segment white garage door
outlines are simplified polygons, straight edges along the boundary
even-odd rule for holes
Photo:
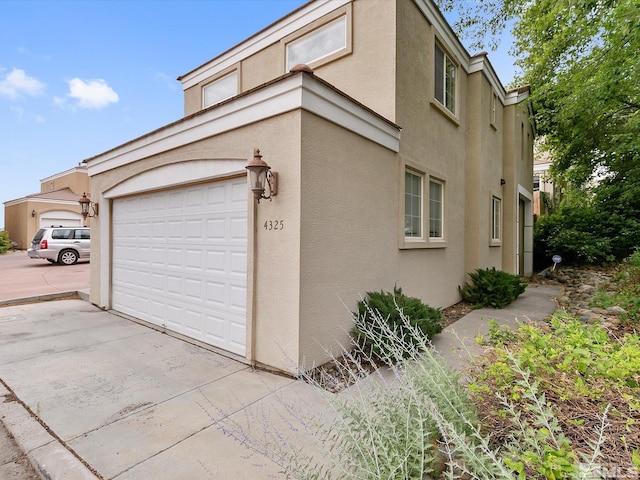
[[[77,213],[68,211],[49,211],[40,214],[40,227],[61,226],[83,226],[83,220],[81,215]]]
[[[112,305],[114,309],[176,332],[241,355],[246,353],[246,276],[247,254],[247,203],[246,178],[229,180],[149,193],[115,200],[113,204],[113,246]]]

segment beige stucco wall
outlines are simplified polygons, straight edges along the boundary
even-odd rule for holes
[[[79,195],[85,193],[90,193],[90,181],[85,168],[81,170],[75,170],[65,175],[51,179],[51,180],[41,182],[41,193],[44,193],[65,188],[70,188],[71,191]]]
[[[459,299],[457,289],[464,282],[465,200],[465,166],[466,148],[465,139],[467,109],[466,105],[467,85],[461,67],[458,77],[455,118],[445,113],[433,98],[434,86],[434,75],[433,71],[435,42],[434,31],[412,2],[398,2],[397,33],[397,64],[396,73],[397,91],[396,98],[397,122],[403,130],[397,177],[404,175],[404,165],[417,169],[445,183],[445,243],[439,248],[422,248],[401,250],[399,256],[400,285],[405,286],[406,293],[418,297],[433,306],[443,307],[453,304]],[[402,232],[396,229],[398,237],[403,236]],[[403,192],[399,192],[400,200]]]
[[[348,345],[347,333],[353,325],[349,310],[356,310],[357,304],[366,291],[383,289],[391,292],[395,282],[400,280],[398,267],[399,253],[397,246],[398,208],[397,154],[309,113],[303,113],[302,138],[300,253],[300,362],[307,366],[328,360],[324,348],[335,349],[339,344]]]
[[[468,75],[469,94],[467,99],[468,111],[466,181],[466,200],[465,214],[467,218],[465,271],[471,272],[479,268],[495,267],[502,270],[502,242],[492,241],[492,200],[494,196],[505,202],[504,186],[500,184],[503,178],[503,160],[502,109],[499,101],[496,110],[496,120],[492,123],[491,112],[494,89],[481,71]]]
[[[390,290],[396,285],[434,307],[444,307],[459,301],[457,287],[465,282],[465,274],[476,268],[492,266],[515,272],[517,205],[527,175],[531,184],[531,169],[521,155],[525,148],[516,134],[527,114],[515,105],[499,110],[495,124],[490,123],[492,88],[482,72],[467,76],[462,66],[458,69],[455,116],[450,114],[433,99],[434,30],[412,1],[365,0],[352,3],[353,53],[315,68],[315,74],[403,128],[398,154],[311,113],[299,109],[158,154],[93,176],[91,188],[102,212],[109,212],[110,201],[101,194],[135,176],[164,165],[190,161],[233,158],[249,160],[253,147],[260,147],[263,158],[279,175],[278,195],[270,202],[249,200],[248,358],[256,363],[296,374],[299,363],[308,366],[328,359],[324,350],[346,342],[351,323],[349,313],[365,291]],[[407,166],[442,181],[445,187],[444,242],[407,245],[403,233],[404,171]],[[284,74],[284,43],[276,43],[239,64],[244,92]],[[91,302],[109,308],[107,245],[100,244],[110,238],[99,231],[109,227],[109,214],[104,213],[94,227],[92,238]],[[501,244],[491,244],[491,194],[503,199],[503,238]],[[185,91],[185,114],[191,114],[201,109],[201,88],[209,79]],[[270,230],[263,224],[278,221],[285,228]],[[449,50],[448,54],[461,64],[467,61]]]
[[[506,183],[504,187],[505,197],[510,200],[503,203],[504,221],[504,232],[503,269],[508,272],[528,275],[532,274],[533,212],[533,180],[532,176],[533,168],[533,137],[534,133],[528,115],[528,100],[505,106],[504,111],[504,162],[503,166]],[[521,201],[524,202],[525,211],[523,216],[519,211]],[[526,261],[518,257],[519,254],[525,254]]]
[[[9,234],[10,240],[18,243],[18,249],[27,249],[31,239],[37,230],[38,226],[38,218],[31,217],[32,208],[25,202],[15,205],[5,207],[5,223],[4,228]]]
[[[393,19],[395,15],[395,2],[386,0],[368,0],[354,2],[338,9],[339,12],[350,12],[352,23],[352,40],[353,52],[332,61],[313,66],[315,75],[327,81],[360,102],[392,121],[395,117],[394,89],[395,85],[394,69],[387,67],[394,64],[396,51],[394,47],[395,27]],[[259,52],[245,59],[211,78],[206,79],[184,91],[185,109],[185,117],[202,109],[202,87],[236,67],[240,73],[240,91],[244,92],[264,84],[287,73],[285,67],[286,56],[285,52],[286,42],[282,41],[268,46]],[[320,25],[326,22],[325,18],[335,17],[336,13],[331,13],[315,22]]]

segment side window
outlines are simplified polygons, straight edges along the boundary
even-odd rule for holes
[[[86,229],[81,229],[79,230],[75,230],[74,238],[77,239],[90,239],[90,230]]]
[[[237,70],[203,87],[203,108],[213,105],[234,96],[238,93],[238,77]]]
[[[436,100],[452,113],[455,114],[456,100],[456,80],[457,66],[436,41],[435,48],[434,83],[435,87],[434,92],[434,96]]]
[[[71,239],[73,234],[73,230],[69,229],[54,229],[52,233],[51,238],[54,239]]]

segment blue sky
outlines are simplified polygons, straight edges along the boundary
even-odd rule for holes
[[[183,114],[183,94],[177,77],[208,61],[306,2],[300,0],[0,0],[0,203],[38,192],[41,179],[74,167],[83,160],[179,119]],[[513,60],[507,55],[508,41],[503,41],[499,51],[490,53],[489,57],[503,83],[511,83],[514,73]],[[0,227],[4,226],[4,206],[0,204]]]

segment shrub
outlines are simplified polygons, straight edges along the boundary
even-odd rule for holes
[[[526,285],[519,276],[511,274],[498,270],[493,267],[489,269],[478,269],[469,275],[473,281],[473,284],[465,283],[465,286],[459,289],[460,294],[464,300],[473,304],[475,308],[481,308],[486,306],[490,306],[496,308],[502,308],[510,304],[521,294],[525,291]]]
[[[0,254],[2,254],[6,253],[9,249],[11,245],[9,238],[8,232],[4,231],[0,231]]]
[[[410,355],[411,347],[419,344],[420,339],[414,337],[404,324],[403,317],[407,318],[408,324],[415,327],[425,338],[430,339],[436,334],[442,331],[440,310],[431,307],[423,303],[420,299],[403,295],[401,288],[395,287],[393,293],[383,291],[377,292],[367,292],[367,299],[359,302],[355,325],[353,332],[358,342],[367,347],[381,360],[388,364],[394,362],[388,345],[399,345],[406,346],[404,359]],[[385,320],[387,328],[382,329],[374,321],[378,314]],[[366,335],[365,332],[371,329],[377,330],[377,336]]]

